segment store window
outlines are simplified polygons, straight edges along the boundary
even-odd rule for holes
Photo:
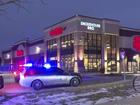
[[[68,71],[73,71],[74,69],[74,55],[73,54],[71,55],[62,55],[61,58],[61,68]]]
[[[56,58],[57,56],[57,41],[58,39],[56,37],[55,39],[49,40],[47,42],[47,54],[48,58],[47,56],[48,60],[49,61],[53,59],[51,58]]]
[[[74,34],[67,34],[69,35],[61,36],[60,39],[60,43],[61,41],[60,48],[60,52],[61,58],[60,56],[61,62],[60,63],[61,67],[60,65],[61,68],[69,71],[73,71],[74,69]]]
[[[68,34],[70,35],[67,35],[60,37],[60,43],[61,41],[60,50],[61,55],[66,55],[75,53],[74,52],[74,45],[73,47],[74,41],[74,35],[72,34]]]
[[[84,62],[85,70],[91,72],[89,71],[94,72],[99,72],[101,68],[101,40],[102,42],[101,37],[101,35],[97,34],[90,33],[86,33],[84,36]]]
[[[107,58],[107,65],[108,71],[116,71],[117,69],[117,51],[116,44],[117,36],[109,35],[106,36],[106,41],[105,46],[106,44]]]

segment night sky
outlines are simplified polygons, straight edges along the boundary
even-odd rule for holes
[[[3,7],[6,11],[2,14],[0,16],[0,51],[9,47],[14,43],[18,41],[26,38],[35,39],[43,36],[43,30],[44,28],[49,26],[64,19],[68,18],[76,14],[78,14],[95,17],[116,19],[121,21],[121,25],[123,26],[135,28],[140,28],[140,0],[45,0],[46,4],[43,4],[38,1],[40,0],[32,0],[32,2],[26,3],[25,2],[24,7],[28,10],[20,9],[15,6],[11,5],[4,7]]]

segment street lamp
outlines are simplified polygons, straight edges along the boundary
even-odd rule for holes
[[[126,80],[126,76],[125,63],[125,52],[123,48],[120,53],[120,54],[122,60],[123,66],[123,70],[124,74],[123,72],[124,76],[123,74],[124,80]]]

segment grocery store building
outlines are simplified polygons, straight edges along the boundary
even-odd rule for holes
[[[17,65],[25,63],[32,62],[35,64],[43,64],[44,62],[48,62],[53,65],[61,68],[68,71],[81,72],[81,73],[88,72],[99,72],[107,74],[114,73],[120,73],[124,72],[131,73],[139,73],[140,63],[139,58],[140,60],[139,50],[140,52],[140,30],[120,26],[120,21],[111,19],[101,18],[97,18],[79,15],[74,16],[53,25],[44,29],[44,36],[35,40],[29,41],[31,40],[25,40],[19,41],[11,46],[12,47],[7,50],[2,51],[2,65],[9,64],[13,70],[13,65]]]

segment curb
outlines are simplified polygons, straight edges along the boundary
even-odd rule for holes
[[[105,88],[118,88],[123,87],[132,86],[132,80],[125,80],[127,81],[122,80],[122,81],[113,82],[109,83],[105,83],[95,84],[85,85],[87,86],[81,85],[81,86],[76,88],[74,87],[71,88],[76,89],[92,89]]]

